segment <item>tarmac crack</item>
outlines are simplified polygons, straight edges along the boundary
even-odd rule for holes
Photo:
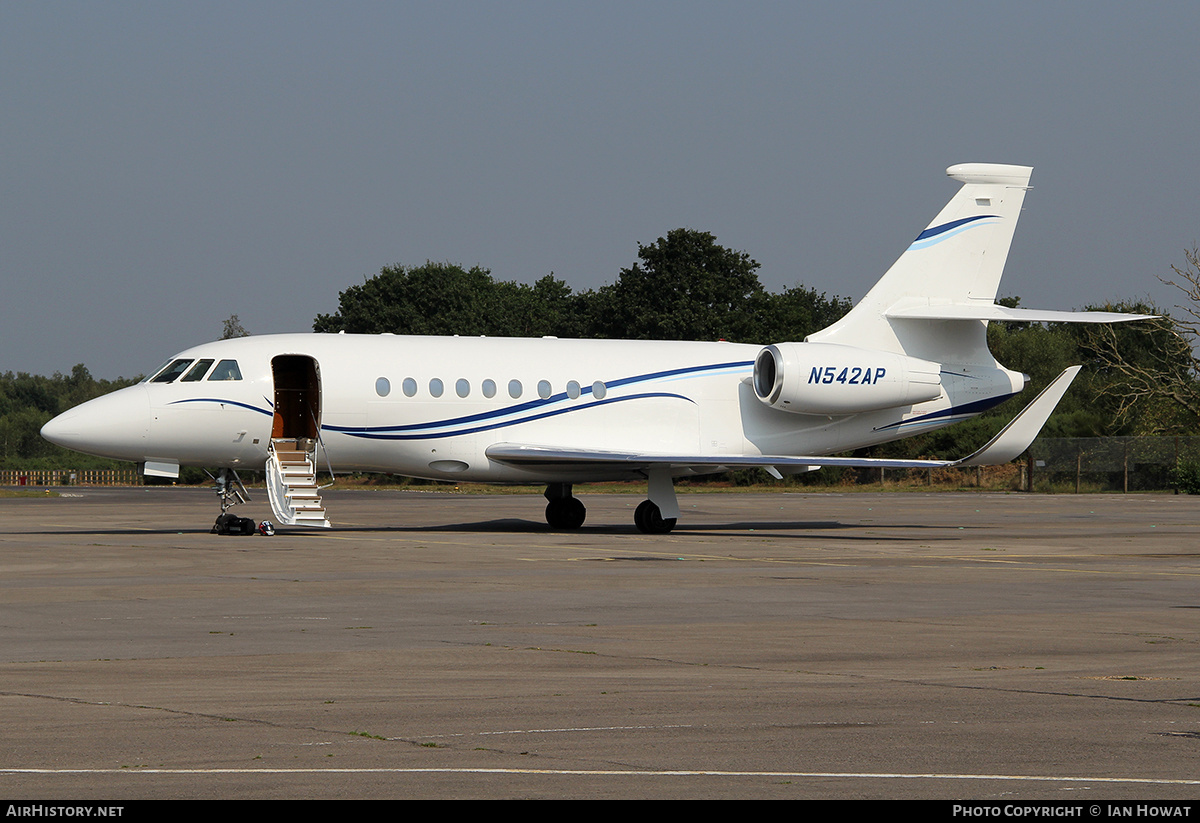
[[[90,700],[82,698],[64,696],[8,691],[0,691],[0,696],[53,701],[78,705],[132,709],[152,711],[217,720],[256,723],[260,725],[286,727],[271,722],[258,719],[216,714],[161,706],[113,701]]]
[[[249,723],[270,728],[285,730],[300,730],[332,735],[363,736],[362,732],[337,729],[329,729],[317,726],[298,724],[287,724],[250,717],[226,714],[219,714],[167,707],[117,701],[88,700],[83,698],[11,691],[0,691],[0,697],[10,697],[52,701],[78,705],[148,711],[223,722]]]
[[[896,683],[905,685],[990,692],[1107,700],[1149,704],[1200,706],[1200,697],[1147,698],[1113,695],[1091,694],[1076,692],[1011,688],[963,684],[941,683],[919,680],[874,677],[860,674],[814,670],[774,668],[727,663],[688,661],[662,657],[631,655],[614,655],[600,652],[530,646],[523,649],[528,651],[585,654],[613,660],[633,660],[690,667],[714,668],[774,673],[780,675],[797,674],[813,676]],[[522,647],[508,647],[514,650]]]

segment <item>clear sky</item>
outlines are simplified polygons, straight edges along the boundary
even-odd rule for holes
[[[177,350],[220,336],[223,320],[236,312],[251,333],[310,330],[315,314],[336,310],[339,292],[390,265],[442,261],[488,267],[497,279],[531,282],[551,272],[577,290],[602,286],[635,261],[637,248],[680,226],[704,231],[761,262],[760,280],[774,292],[798,283],[857,301],[957,189],[943,171],[959,161],[1034,165],[1033,185],[1000,291],[1033,308],[1069,309],[1107,300],[1150,298],[1170,308],[1177,297],[1157,281],[1200,237],[1200,47],[1200,3],[1106,2],[526,2],[0,2],[0,371],[66,372],[82,361],[100,378],[149,372]]]

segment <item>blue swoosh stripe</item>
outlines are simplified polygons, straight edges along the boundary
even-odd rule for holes
[[[923,249],[937,244],[971,228],[986,224],[978,221],[988,221],[1000,219],[1000,215],[976,215],[928,228],[919,234],[910,246],[910,249]]]
[[[356,430],[341,428],[336,430],[350,436],[367,439],[400,441],[433,439],[464,435],[510,427],[529,422],[627,401],[651,398],[667,398],[680,399],[694,404],[696,402],[682,395],[667,393],[644,393],[623,397],[600,400],[584,405],[545,411],[518,419],[500,422],[447,432],[443,431],[412,434],[389,434],[376,430]]]
[[[173,405],[187,403],[199,403],[203,402],[216,403],[223,405],[230,405],[235,406],[264,414],[268,416],[273,416],[273,410],[260,408],[253,405],[227,399],[208,397],[203,398],[190,398],[181,400],[173,401],[167,405]]]
[[[686,367],[649,373],[607,382],[605,385],[610,388],[668,377],[675,377],[683,375],[694,375],[701,372],[737,368],[742,368],[753,366],[754,361],[738,361],[700,366]]]
[[[925,423],[931,423],[946,418],[964,415],[975,415],[995,406],[1018,394],[1014,392],[1008,394],[976,401],[958,406],[953,406],[943,410],[882,426],[875,428],[875,431],[894,429]]]
[[[547,406],[566,400],[568,396],[564,391],[546,397],[494,410],[458,417],[413,424],[384,426],[358,427],[323,426],[322,429],[360,436],[369,433],[406,432],[445,428],[452,426],[502,418]],[[643,374],[604,382],[608,390],[625,386],[667,378],[693,377],[705,372],[715,373],[721,370],[750,367],[754,361],[739,361],[699,366],[686,367]],[[581,387],[581,395],[592,394],[591,386]],[[481,431],[485,428],[478,428],[471,431]],[[521,422],[532,418],[522,418]]]
[[[585,405],[522,416],[505,422],[500,419],[548,406],[569,399],[565,391],[550,396],[485,412],[415,424],[367,427],[355,427],[322,425],[320,429],[361,438],[388,440],[412,440],[461,435],[496,429],[616,402],[655,397],[670,397],[695,402],[683,395],[666,393],[647,393],[594,401]],[[732,361],[723,363],[684,367],[641,374],[604,382],[608,390],[640,383],[666,379],[671,380],[684,379],[705,374],[709,376],[725,371],[734,371],[752,366],[754,361]],[[174,400],[171,405],[186,403],[214,403],[237,406],[273,417],[273,410],[260,408],[246,403],[213,397]],[[481,425],[449,432],[443,430],[449,427],[495,420],[490,425]],[[581,387],[581,395],[594,393],[591,386]],[[402,432],[418,432],[413,434],[399,434]]]

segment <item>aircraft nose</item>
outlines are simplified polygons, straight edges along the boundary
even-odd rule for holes
[[[137,461],[144,458],[145,443],[149,429],[150,415],[148,395],[144,386],[135,385],[86,402],[55,417],[42,427],[40,435],[52,443],[72,450],[114,459]]]

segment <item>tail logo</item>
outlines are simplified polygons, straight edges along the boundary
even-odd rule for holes
[[[1000,215],[978,215],[957,220],[937,226],[930,227],[923,231],[910,245],[909,250],[928,248],[960,234],[973,228],[992,224],[1000,219]]]

